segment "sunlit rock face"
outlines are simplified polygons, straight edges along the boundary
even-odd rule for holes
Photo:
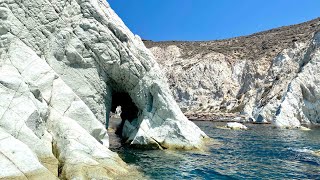
[[[320,74],[320,32],[317,32],[311,42],[308,44],[308,48],[306,52],[300,62],[301,65],[299,69],[299,72],[289,84],[280,104],[277,109],[275,120],[275,124],[278,126],[293,127],[299,126],[300,123],[309,124],[320,124],[320,80],[319,82]]]
[[[123,128],[121,132],[124,139],[131,145],[148,148],[182,148],[187,149],[200,148],[202,141],[206,136],[200,129],[183,115],[171,94],[165,77],[151,54],[144,46],[139,37],[133,35],[105,1],[93,0],[59,0],[55,1],[47,0],[20,1],[16,0],[0,0],[0,148],[0,179],[18,178],[23,179],[54,179],[58,178],[75,179],[94,179],[119,178],[137,174],[137,171],[125,164],[117,155],[108,149],[109,141],[106,128],[110,111],[117,105],[122,105]],[[119,94],[124,94],[126,98],[118,98]]]
[[[308,22],[296,25],[279,28],[247,36],[218,41],[196,42],[181,42],[177,41],[159,42],[145,41],[146,46],[152,51],[158,62],[163,68],[169,80],[170,88],[177,102],[185,114],[231,114],[244,116],[245,120],[266,123],[270,122],[279,127],[297,127],[303,124],[319,124],[318,85],[319,74],[317,69],[319,56],[318,49],[318,36],[320,29],[320,18]]]

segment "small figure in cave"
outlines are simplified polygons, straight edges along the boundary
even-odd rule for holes
[[[130,122],[138,117],[138,113],[139,111],[135,104],[133,103],[131,98],[129,95],[129,94],[122,92],[118,93],[114,93],[113,95],[112,102],[111,112],[116,113],[117,107],[120,106],[121,106],[121,113],[120,115],[121,119],[121,123],[117,129],[116,132],[116,134],[120,136],[122,135],[122,131],[125,121],[127,120]]]

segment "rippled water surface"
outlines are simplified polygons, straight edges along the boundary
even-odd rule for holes
[[[151,179],[320,179],[320,157],[312,153],[320,148],[320,129],[315,129],[310,131],[290,130],[284,130],[274,129],[266,125],[246,125],[251,129],[246,131],[239,131],[219,129],[215,128],[219,124],[211,122],[195,122],[207,135],[221,143],[220,145],[215,144],[209,145],[209,149],[205,152],[163,151],[151,151],[137,150],[121,147],[114,145],[113,150],[118,152],[119,154],[127,163],[136,165]]]

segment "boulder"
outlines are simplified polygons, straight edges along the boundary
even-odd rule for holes
[[[231,129],[234,130],[247,130],[248,128],[244,125],[240,123],[234,122],[229,122],[231,123],[227,123],[226,127]]]
[[[320,150],[316,150],[318,151],[314,151],[313,153],[315,156],[319,156],[320,158]]]
[[[311,129],[307,127],[301,126],[298,128],[303,131],[310,131]]]

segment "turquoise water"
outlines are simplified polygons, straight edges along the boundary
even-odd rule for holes
[[[151,179],[320,179],[320,157],[312,154],[313,151],[320,150],[320,129],[308,131],[292,130],[284,130],[274,129],[267,125],[246,125],[251,129],[246,131],[238,131],[218,129],[214,127],[221,124],[210,122],[195,122],[207,135],[221,143],[220,145],[214,144],[210,145],[207,152],[164,151],[156,150],[149,151],[143,150],[138,150],[122,147],[113,147],[113,150],[118,152],[121,157],[128,163],[138,166],[143,173]]]

